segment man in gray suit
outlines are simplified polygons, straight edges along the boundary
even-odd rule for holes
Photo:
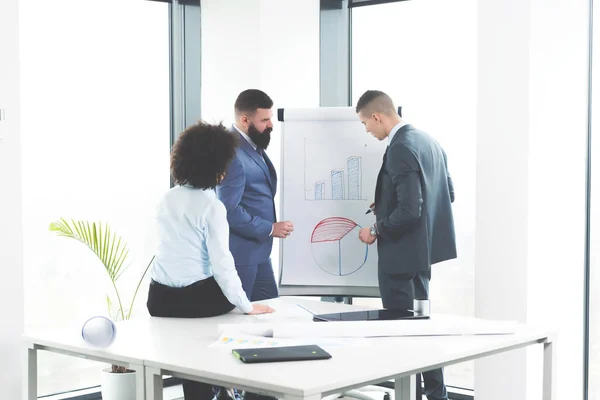
[[[388,140],[388,146],[383,157],[383,163],[377,179],[375,200],[372,206],[377,220],[373,226],[361,229],[358,236],[363,243],[372,244],[377,240],[379,285],[383,306],[389,309],[412,309],[414,299],[428,299],[432,264],[456,258],[455,232],[451,204],[454,200],[454,187],[448,171],[445,152],[434,138],[403,121],[389,96],[381,91],[368,90],[358,100],[356,111],[366,130],[379,140]],[[448,399],[442,369],[422,373],[428,400]]]

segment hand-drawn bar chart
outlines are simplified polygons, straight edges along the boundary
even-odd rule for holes
[[[368,246],[360,241],[358,235],[361,227],[353,221],[347,218],[339,217],[331,217],[323,220],[318,223],[313,230],[311,237],[311,249],[313,258],[319,267],[324,271],[330,274],[340,276],[344,276],[352,274],[359,270],[366,263],[368,256]]]
[[[364,200],[363,195],[362,178],[363,166],[361,157],[356,155],[346,156],[338,154],[318,157],[314,149],[307,150],[307,144],[305,139],[304,148],[304,158],[305,200]]]

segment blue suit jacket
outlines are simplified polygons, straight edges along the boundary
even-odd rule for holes
[[[217,187],[217,196],[224,204],[227,210],[227,217],[230,228],[230,248],[237,266],[254,265],[267,262],[270,256],[273,240],[271,236],[272,225],[276,220],[274,198],[276,191],[277,181],[276,172],[268,156],[263,151],[264,161],[258,152],[238,132],[233,130],[239,137],[239,145],[236,151],[236,155],[229,166],[225,179]]]

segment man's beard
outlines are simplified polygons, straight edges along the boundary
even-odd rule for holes
[[[258,131],[254,124],[250,124],[248,130],[248,135],[255,144],[260,148],[264,150],[267,149],[271,139],[272,128],[267,128],[262,132]]]

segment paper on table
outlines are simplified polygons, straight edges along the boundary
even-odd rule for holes
[[[491,321],[463,318],[460,324],[442,317],[431,318],[433,319],[408,321],[403,320],[391,321],[349,321],[302,323],[287,323],[273,324],[272,336],[277,339],[286,338],[300,339],[305,337],[322,338],[330,337],[335,338],[359,338],[382,337],[417,336],[445,336],[468,335],[487,335],[510,334],[515,333],[518,328],[516,323],[508,321]]]
[[[225,332],[220,336],[218,340],[208,347],[213,347],[230,349],[239,348],[256,348],[279,347],[314,344],[323,347],[337,347],[363,345],[370,343],[368,339],[356,338],[302,338],[292,339],[276,339],[253,335],[244,334],[236,332]]]
[[[294,319],[304,318],[308,320],[312,320],[313,315],[309,311],[297,304],[288,304],[282,309],[276,308],[276,312],[269,314],[260,314],[255,316],[256,319],[261,320],[275,320],[289,318],[296,318]]]
[[[209,347],[218,347],[231,349],[236,348],[262,348],[273,347],[292,346],[300,344],[294,340],[286,339],[276,339],[259,336],[244,334],[236,332],[224,332],[217,341],[210,345]]]
[[[273,336],[273,325],[280,323],[289,323],[289,319],[293,319],[296,322],[300,322],[305,323],[312,322],[313,315],[310,311],[298,304],[287,304],[285,307],[277,308],[275,312],[270,314],[265,314],[253,315],[249,323],[218,324],[218,331],[220,335],[226,332],[237,332],[249,335],[271,337]],[[270,301],[265,301],[260,304],[268,304]]]

